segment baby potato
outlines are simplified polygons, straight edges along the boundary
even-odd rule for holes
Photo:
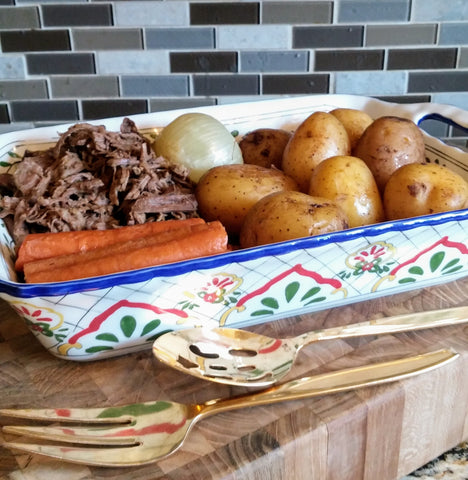
[[[446,167],[436,164],[409,164],[401,167],[390,177],[385,188],[383,200],[386,215],[389,220],[408,218],[429,214],[468,208],[468,183],[459,175]]]
[[[308,195],[325,197],[331,200],[340,207],[347,215],[349,227],[356,227],[384,221],[384,211],[380,193],[372,173],[363,160],[352,156],[337,156],[326,159],[316,166],[312,174]]]
[[[384,116],[377,119],[365,130],[353,151],[353,155],[364,160],[372,172],[375,178],[380,191],[383,192],[386,183],[394,171],[405,164],[416,163],[425,163],[425,147],[422,132],[416,124],[408,119],[392,116]]]
[[[301,192],[307,193],[309,186],[310,178],[315,167],[323,160],[332,156],[350,154],[350,143],[348,135],[344,126],[336,117],[326,112],[315,112],[308,117],[298,126],[285,148],[282,161],[282,170],[288,175],[295,179]]]
[[[349,136],[351,151],[354,149],[358,141],[368,126],[373,122],[373,118],[364,111],[350,108],[338,108],[329,112],[333,115],[343,124]]]
[[[298,191],[284,191],[270,194],[258,201],[249,211],[242,226],[239,239],[242,248],[257,246],[346,229],[348,225],[346,215],[339,207],[329,200],[321,197],[314,197]]]
[[[285,190],[298,190],[296,182],[279,170],[248,164],[234,164],[215,167],[207,171],[200,179],[196,187],[195,192],[200,216],[207,221],[220,220],[229,234],[238,234],[248,210],[259,200],[270,193]]]
[[[243,157],[244,163],[257,165],[268,168],[274,166],[280,169],[282,160],[283,152],[287,143],[292,135],[292,133],[282,129],[268,128],[260,128],[255,130],[251,131],[244,135],[239,144]]]

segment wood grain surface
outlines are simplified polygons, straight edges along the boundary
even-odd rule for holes
[[[468,438],[468,324],[422,331],[316,343],[302,350],[288,379],[451,347],[461,354],[460,359],[434,371],[399,382],[355,391],[262,407],[255,407],[217,415],[197,424],[180,450],[160,462],[145,466],[128,468],[93,468],[10,451],[0,447],[0,478],[15,480],[153,479],[200,480],[216,479],[269,480],[301,479],[308,480],[397,480]],[[66,407],[108,406],[159,399],[169,399],[181,402],[194,402],[246,392],[245,388],[220,385],[193,378],[159,364],[150,350],[106,360],[82,363],[57,359],[47,352],[26,328],[23,322],[4,302],[0,302],[0,407]],[[468,277],[456,282],[274,322],[249,329],[277,337],[292,336],[312,329],[340,325],[409,312],[468,305]]]

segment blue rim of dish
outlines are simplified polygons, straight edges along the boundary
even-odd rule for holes
[[[423,121],[428,120],[435,120],[449,125],[457,128],[467,133],[468,133],[468,128],[463,126],[451,119],[443,115],[436,113],[431,113],[426,115],[419,119],[417,123],[419,126]]]
[[[178,276],[197,270],[204,270],[221,267],[233,263],[239,263],[269,256],[278,256],[301,250],[307,250],[333,243],[343,243],[360,238],[373,237],[383,234],[439,225],[443,223],[468,221],[468,209],[454,211],[429,215],[402,220],[387,222],[330,233],[251,248],[236,250],[218,255],[153,267],[102,276],[56,283],[32,284],[13,282],[0,279],[0,292],[19,298],[28,298],[44,296],[60,296],[94,290],[105,289],[149,281],[154,278],[165,278]]]

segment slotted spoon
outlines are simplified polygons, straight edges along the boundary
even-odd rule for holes
[[[401,332],[445,326],[468,322],[468,306],[441,310],[428,311],[378,319],[364,322],[309,332],[295,337],[284,339],[276,339],[244,330],[227,328],[191,328],[174,331],[160,336],[153,344],[153,354],[162,362],[176,369],[200,378],[221,383],[256,387],[270,385],[277,382],[289,372],[300,349],[309,344],[317,341]]]

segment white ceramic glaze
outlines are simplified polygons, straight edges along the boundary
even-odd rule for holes
[[[468,209],[390,222],[260,247],[235,251],[221,255],[113,275],[51,284],[26,284],[18,282],[13,268],[14,254],[13,243],[4,225],[0,223],[0,295],[23,317],[38,340],[54,355],[71,360],[92,360],[150,348],[154,339],[163,332],[198,325],[239,327],[271,321],[300,313],[311,312],[454,280],[468,275]],[[372,116],[393,115],[409,118],[418,124],[427,118],[436,118],[468,129],[468,113],[455,107],[427,103],[415,104],[393,104],[365,97],[342,95],[316,95],[164,112],[132,116],[138,128],[149,133],[187,111],[202,111],[219,119],[232,131],[242,134],[259,127],[277,127],[292,129],[314,111],[327,111],[339,107],[363,109]],[[53,144],[68,125],[6,133],[0,136],[0,153],[1,169],[8,170],[26,148],[35,149]],[[448,166],[468,180],[468,154],[425,134],[427,160]],[[93,122],[104,125],[111,130],[118,130],[122,117]]]

